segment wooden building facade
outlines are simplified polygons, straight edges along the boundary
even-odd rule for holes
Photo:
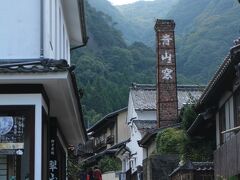
[[[204,136],[208,138],[215,136],[216,142],[216,149],[214,153],[214,161],[215,179],[222,178],[239,178],[240,172],[240,165],[239,167],[240,158],[239,154],[240,150],[240,143],[239,145],[240,137],[239,133],[240,127],[240,80],[240,68],[240,49],[239,40],[237,40],[235,45],[230,51],[229,55],[225,59],[223,63],[219,68],[205,90],[197,105],[197,111],[199,114],[197,118],[189,129],[188,134],[195,136]]]

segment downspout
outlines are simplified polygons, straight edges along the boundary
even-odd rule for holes
[[[44,38],[43,40],[44,36],[44,16],[43,18],[44,14],[44,0],[40,0],[40,60],[43,60],[44,58]]]

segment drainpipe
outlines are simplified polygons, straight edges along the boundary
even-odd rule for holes
[[[44,17],[44,11],[43,13],[44,9],[44,0],[40,0],[40,60],[43,60],[44,58],[44,38],[43,40],[44,36],[44,19],[43,15]]]

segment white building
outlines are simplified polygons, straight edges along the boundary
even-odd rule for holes
[[[77,87],[73,69],[70,65],[70,49],[80,47],[85,45],[87,40],[84,18],[83,0],[3,0],[0,4],[0,20],[1,24],[0,33],[0,155],[1,170],[0,173],[1,179],[32,179],[36,180],[49,179],[67,179],[66,171],[67,167],[68,146],[81,143],[85,143],[86,137]]]
[[[131,168],[132,172],[133,173],[137,171],[137,166],[142,166],[143,156],[143,148],[139,147],[138,145],[138,141],[142,139],[143,135],[149,130],[154,128],[157,126],[156,115],[156,87],[152,85],[135,85],[135,83],[131,89],[130,88],[128,107],[128,112],[127,121],[130,132],[130,142],[126,144],[131,153],[129,159],[124,161],[127,163],[125,171],[130,168]]]
[[[123,168],[123,172],[128,172],[131,168],[131,172],[136,178],[140,179],[141,168],[139,169],[137,167],[142,167],[144,159],[155,150],[154,138],[151,142],[152,146],[149,147],[149,149],[143,148],[139,146],[139,142],[150,132],[154,132],[157,128],[156,105],[156,86],[147,84],[134,84],[130,89],[129,96],[127,121],[130,132],[130,141],[127,145],[126,151],[121,152],[121,157],[123,164],[124,162]],[[201,95],[202,91],[202,87],[196,86],[177,86],[178,98],[178,112],[182,108],[184,104],[191,103],[191,98],[198,99]]]

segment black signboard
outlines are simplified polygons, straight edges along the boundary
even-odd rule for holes
[[[57,141],[57,122],[55,118],[51,118],[49,124],[49,129],[48,152],[49,161],[48,162],[48,179],[51,180],[58,180],[58,166],[59,168],[57,157],[57,151],[56,147]]]

